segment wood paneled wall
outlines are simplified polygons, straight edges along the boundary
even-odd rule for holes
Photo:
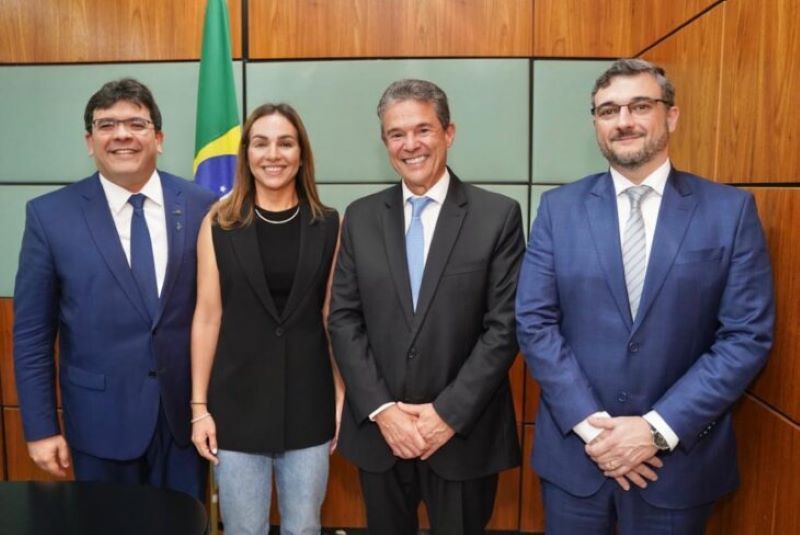
[[[754,182],[800,182],[800,130],[797,125],[800,118],[797,88],[800,83],[800,72],[797,61],[800,51],[800,0],[766,0],[759,2],[744,0],[729,0],[726,4],[726,25],[720,105],[719,127],[721,134],[717,177],[722,181],[731,183]]]
[[[718,120],[720,105],[720,85],[722,65],[722,44],[725,19],[724,8],[715,8],[655,48],[647,52],[643,57],[664,67],[675,86],[677,103],[680,109],[678,127],[670,142],[670,151],[678,167],[706,177],[716,177],[717,149],[719,142]]]
[[[200,52],[205,2],[200,0],[172,0],[166,1],[142,0],[0,0],[0,63],[60,63],[198,59]],[[241,57],[241,1],[228,0],[234,57]]]
[[[800,243],[800,188],[796,187],[749,187],[755,196],[769,245],[773,265],[776,294],[776,309],[777,319],[774,344],[769,364],[753,385],[753,394],[781,413],[796,424],[800,424],[800,276],[800,255],[797,248]]]
[[[11,299],[0,299],[0,405],[4,406],[13,405],[17,405],[12,364],[13,340],[13,303]]]
[[[250,55],[255,58],[421,57],[476,56],[486,57],[509,56],[531,56],[532,2],[528,0],[481,0],[459,1],[403,0],[296,0],[289,2],[282,0],[249,0]]]
[[[679,2],[630,0],[599,1],[595,0],[534,0],[534,12],[533,55],[540,57],[604,57],[613,58],[633,56],[719,0],[687,0]]]
[[[734,424],[739,438],[739,458],[741,466],[741,484],[739,490],[720,501],[717,505],[708,530],[708,535],[784,535],[800,533],[800,477],[800,427],[754,397],[747,394],[734,411]]]
[[[768,0],[762,3],[743,0],[728,0],[715,6],[683,29],[644,53],[643,57],[664,65],[675,82],[681,117],[672,152],[678,162],[685,162],[684,167],[724,183],[736,184],[757,183],[798,183],[800,179],[800,135],[797,125],[800,120],[800,106],[795,105],[795,88],[800,82],[800,70],[795,59],[800,52],[800,0]]]
[[[612,57],[632,56],[720,0],[687,0],[683,2],[626,0],[248,0],[249,59],[397,57]],[[113,0],[0,0],[0,63],[52,63],[184,60],[199,58],[205,1],[199,0]],[[234,57],[242,57],[242,0],[228,0]]]

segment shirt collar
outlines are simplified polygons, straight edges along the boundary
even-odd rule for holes
[[[449,187],[450,177],[449,172],[446,168],[444,174],[429,190],[425,192],[424,196],[428,197],[438,204],[442,205],[446,197]],[[410,197],[419,197],[411,192],[404,182],[401,179],[404,206]]]
[[[127,205],[128,201],[132,194],[130,191],[114,183],[99,173],[98,174],[110,209],[113,215],[117,215]],[[163,193],[160,178],[156,169],[139,192],[145,195],[146,198],[154,202],[159,206],[163,206]]]
[[[671,168],[671,163],[668,158],[663,164],[656,169],[642,181],[641,185],[646,185],[651,187],[659,196],[663,196],[663,194]],[[627,189],[636,185],[611,166],[610,171],[613,181],[616,195],[618,196],[623,193]]]

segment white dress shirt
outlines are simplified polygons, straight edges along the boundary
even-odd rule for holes
[[[424,249],[423,264],[426,262],[431,242],[438,218],[444,201],[448,192],[450,179],[449,173],[445,168],[445,173],[424,195],[420,196],[413,194],[403,181],[402,188],[404,208],[404,230],[407,234],[412,218],[412,206],[408,199],[422,197],[427,197],[433,200],[425,208],[420,216],[423,227]]]
[[[645,274],[647,269],[662,198],[671,167],[670,161],[666,160],[662,165],[655,170],[642,181],[641,185],[648,185],[655,191],[642,199],[641,208],[645,231]],[[617,200],[618,225],[620,243],[624,242],[623,234],[630,212],[630,202],[625,190],[636,185],[612,167],[610,171]],[[643,416],[666,440],[672,450],[677,446],[679,439],[672,429],[657,412],[652,410]],[[577,434],[587,443],[591,442],[602,430],[589,424],[588,417],[573,427],[573,431]],[[605,410],[594,414],[598,416],[611,417]]]
[[[428,190],[421,196],[413,194],[403,180],[401,183],[404,207],[404,229],[407,233],[412,217],[412,206],[408,199],[418,197],[427,197],[433,200],[425,208],[420,216],[423,227],[424,253],[423,262],[426,262],[436,224],[449,188],[450,179],[449,172],[445,169],[444,175]],[[369,415],[369,419],[373,421],[378,414],[387,408],[395,404],[395,402],[387,402],[376,409]]]
[[[157,288],[160,296],[166,272],[168,253],[168,246],[163,191],[159,175],[155,170],[152,176],[139,192],[146,197],[143,208],[153,251]],[[100,179],[119,238],[126,258],[130,267],[131,233],[131,224],[133,213],[133,207],[128,201],[133,193],[107,179],[100,174]]]

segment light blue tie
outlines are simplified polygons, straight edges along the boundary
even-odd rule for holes
[[[416,308],[424,267],[424,238],[423,225],[420,217],[424,209],[433,200],[428,197],[413,197],[408,199],[412,207],[412,215],[410,224],[406,234],[406,249],[410,283],[414,310],[416,310]]]
[[[159,299],[155,271],[155,265],[150,236],[143,210],[143,205],[146,198],[143,194],[133,194],[128,201],[133,207],[133,214],[131,222],[130,261],[131,270],[139,288],[151,320],[155,318],[158,308]]]
[[[629,188],[623,191],[628,196],[630,203],[630,214],[623,235],[623,246],[622,250],[626,284],[628,292],[631,316],[634,321],[639,307],[645,275],[646,261],[646,239],[644,223],[641,208],[641,204],[644,198],[653,191],[649,186],[643,185]]]

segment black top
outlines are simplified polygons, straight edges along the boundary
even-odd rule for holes
[[[222,302],[222,318],[217,349],[209,383],[208,402],[216,423],[219,448],[237,451],[271,454],[318,445],[332,438],[335,429],[333,380],[327,338],[323,324],[322,311],[339,228],[338,214],[333,210],[321,220],[312,222],[309,206],[301,203],[296,225],[298,236],[288,248],[296,248],[296,253],[287,255],[285,250],[270,254],[281,238],[285,239],[294,220],[283,225],[261,224],[257,216],[251,225],[230,230],[212,227],[212,235],[219,273]],[[281,311],[266,282],[290,278],[289,291]],[[295,256],[294,273],[276,276],[280,270],[272,268],[276,256]],[[280,215],[272,214],[271,221],[281,221]]]
[[[299,205],[286,210],[278,212],[265,210],[257,207],[255,219],[260,253],[264,270],[264,274],[269,290],[278,312],[282,313],[291,290],[296,268],[300,244],[300,228]]]

